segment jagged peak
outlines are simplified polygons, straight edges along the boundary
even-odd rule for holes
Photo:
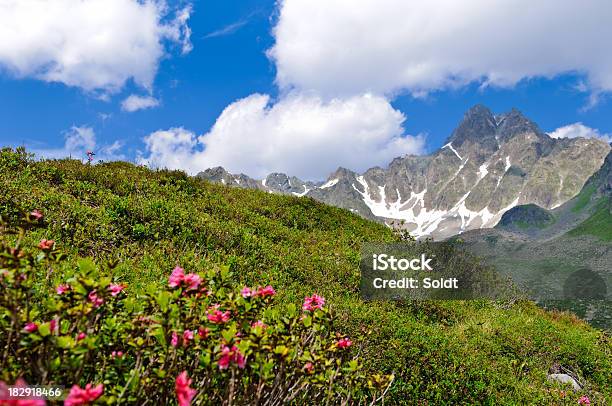
[[[516,135],[524,133],[533,133],[547,137],[533,121],[528,118],[519,110],[513,107],[509,112],[499,115],[497,120],[498,126],[498,132],[504,139],[508,139]]]
[[[445,144],[452,143],[453,146],[460,147],[465,141],[470,140],[481,142],[487,139],[494,139],[497,126],[495,118],[490,109],[481,104],[477,104],[469,109],[464,115],[462,120],[447,140]]]
[[[355,175],[357,174],[355,172],[343,167],[338,167],[338,169],[328,176],[327,180],[329,181],[335,179],[339,179],[356,176]]]

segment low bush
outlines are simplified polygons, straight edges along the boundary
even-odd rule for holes
[[[27,217],[13,246],[3,242],[0,248],[0,319],[1,379],[7,382],[35,382],[39,385],[63,385],[72,388],[64,404],[77,405],[98,402],[113,404],[170,404],[176,401],[182,406],[192,404],[246,404],[322,403],[344,404],[382,398],[392,379],[385,375],[366,376],[356,354],[354,340],[334,330],[334,317],[323,298],[315,294],[305,298],[301,308],[293,304],[282,307],[274,304],[275,291],[271,286],[252,288],[234,286],[231,271],[225,265],[199,273],[186,271],[178,266],[169,274],[166,289],[153,284],[138,293],[125,284],[105,276],[91,259],[79,259],[77,268],[39,302],[33,297],[36,275],[50,274],[63,257],[53,240],[41,240],[36,252],[21,246],[24,229],[44,221],[40,212],[34,211]],[[5,227],[4,233],[13,232]]]

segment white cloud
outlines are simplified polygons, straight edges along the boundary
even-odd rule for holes
[[[224,110],[208,133],[200,136],[181,128],[158,131],[145,138],[148,155],[141,158],[141,162],[154,167],[181,168],[192,174],[210,167],[221,165],[232,172],[243,172],[260,179],[271,172],[282,172],[308,179],[323,179],[340,165],[356,170],[363,170],[376,165],[386,165],[392,158],[409,153],[423,153],[424,136],[406,136],[403,131],[404,115],[392,107],[385,98],[366,95],[324,102],[320,97],[291,94],[272,105],[268,95],[255,94],[233,103]]]
[[[95,159],[107,161],[118,160],[126,160],[125,156],[119,152],[122,146],[121,141],[116,141],[109,145],[97,145],[96,136],[94,131],[91,127],[85,126],[74,126],[64,133],[64,147],[47,149],[38,149],[34,148],[30,150],[39,158],[54,159],[69,158],[86,160],[86,152],[90,150],[96,153]]]
[[[608,143],[612,143],[612,134],[602,134],[599,130],[586,126],[580,122],[575,123],[558,128],[549,134],[552,138],[576,138],[580,137],[585,138],[597,138],[602,140]]]
[[[578,2],[550,0],[468,0],[464,1],[448,0],[415,1],[395,0],[280,0],[278,22],[274,30],[276,43],[269,53],[277,68],[277,81],[282,89],[293,88],[315,91],[328,96],[351,95],[366,92],[390,95],[406,90],[418,96],[436,89],[452,88],[474,82],[486,85],[510,86],[525,78],[549,77],[568,72],[582,73],[591,92],[612,91],[612,43],[606,39],[612,37],[612,2],[605,0],[589,0]]]
[[[106,96],[121,89],[127,80],[132,79],[137,85],[151,89],[160,59],[169,51],[168,44],[174,43],[179,45],[184,54],[192,49],[189,41],[190,31],[187,23],[191,10],[189,6],[175,12],[162,0],[55,0],[51,1],[29,0],[1,0],[0,8],[0,66],[17,77],[31,77],[50,82],[59,82]]]
[[[122,110],[129,112],[134,112],[139,110],[153,108],[159,106],[160,103],[158,99],[150,96],[141,96],[133,94],[123,100],[121,106]]]

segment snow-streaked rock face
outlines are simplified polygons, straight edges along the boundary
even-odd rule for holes
[[[493,227],[506,211],[519,204],[533,203],[545,208],[556,207],[576,195],[589,177],[600,168],[611,147],[605,142],[593,139],[552,139],[516,110],[495,116],[485,107],[479,105],[470,109],[442,148],[429,156],[405,156],[394,159],[387,168],[371,168],[361,175],[341,167],[324,182],[307,182],[279,173],[272,174],[262,181],[253,180],[242,174],[233,176],[222,168],[212,168],[197,175],[206,179],[232,186],[252,188],[298,196],[307,196],[326,203],[347,209],[364,217],[407,229],[416,237],[444,238],[477,228]]]

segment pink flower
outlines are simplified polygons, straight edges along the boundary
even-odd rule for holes
[[[169,286],[173,288],[179,287],[185,277],[184,270],[178,266],[173,269],[173,270],[169,278]]]
[[[337,344],[336,344],[338,348],[344,349],[349,347],[352,345],[352,341],[350,339],[346,338],[341,338],[343,339],[338,340]]]
[[[87,337],[86,333],[82,332],[80,332],[77,336],[77,341],[80,341],[86,338]]]
[[[28,406],[45,406],[46,404],[45,400],[39,398],[29,397],[23,397],[18,399],[12,400],[7,400],[10,394],[9,391],[8,386],[4,381],[0,381],[0,405]],[[12,386],[19,388],[28,388],[28,384],[22,378],[18,378]]]
[[[179,287],[184,284],[188,290],[197,290],[203,279],[198,275],[194,273],[185,274],[184,269],[177,266],[172,272],[169,278],[169,286],[173,288]]]
[[[41,239],[38,245],[38,247],[42,250],[52,250],[55,243],[55,241],[53,240]]]
[[[578,404],[590,405],[591,403],[589,398],[587,397],[589,396],[583,396],[578,400]]]
[[[304,366],[304,370],[305,369],[307,373],[312,374],[314,371],[314,366],[311,362],[307,362]]]
[[[111,356],[111,358],[122,358],[124,355],[123,351],[112,351]]]
[[[268,327],[263,321],[259,320],[255,322],[254,321],[251,325],[251,328],[260,328],[264,329]]]
[[[269,296],[274,296],[276,293],[274,289],[269,285],[264,288],[260,287],[259,287],[256,294],[258,296],[264,297]]]
[[[184,371],[178,375],[175,382],[175,391],[177,398],[179,406],[189,406],[191,402],[197,391],[189,386],[192,382],[192,380],[188,378],[187,372]]]
[[[38,330],[38,326],[36,323],[32,322],[27,322],[24,328],[25,332],[32,333]]]
[[[202,327],[199,327],[198,330],[198,334],[201,339],[205,339],[207,338],[209,333],[210,333],[210,329]]]
[[[42,213],[42,212],[37,209],[34,209],[30,214],[30,216],[36,220],[40,220],[44,217]]]
[[[306,311],[313,311],[316,309],[322,309],[322,308],[325,303],[325,299],[317,294],[314,294],[310,297],[305,297],[304,302],[302,308]]]
[[[231,315],[230,311],[221,312],[220,310],[215,310],[211,313],[208,313],[207,316],[208,320],[216,324],[221,324],[226,322],[230,320],[231,316]]]
[[[61,284],[56,287],[56,293],[59,295],[61,295],[67,292],[71,289],[70,285],[65,284]]]
[[[177,347],[179,343],[179,341],[178,336],[176,332],[174,332],[173,331],[171,340],[171,344],[173,347]]]
[[[116,296],[127,287],[126,286],[125,284],[119,284],[111,283],[110,285],[109,283],[108,289],[111,293],[112,296]]]
[[[196,290],[202,281],[201,277],[198,275],[194,273],[190,273],[184,276],[183,281],[187,286],[188,290]]]
[[[252,296],[254,292],[248,287],[244,287],[241,291],[241,294],[243,298],[251,297]]]
[[[186,346],[190,343],[188,342],[191,341],[194,339],[194,335],[193,331],[189,330],[185,330],[183,333],[183,345]]]
[[[244,357],[240,352],[236,346],[228,347],[230,346],[222,346],[221,356],[218,362],[219,369],[226,369],[233,363],[237,364],[239,368],[243,369],[246,365],[246,361]]]
[[[92,290],[88,295],[89,300],[93,305],[96,308],[100,307],[103,304],[104,300],[97,295],[96,290]]]
[[[73,385],[67,397],[64,402],[64,406],[73,406],[86,405],[91,403],[97,399],[103,394],[104,390],[104,386],[100,384],[94,387],[90,384],[86,384],[85,388],[81,388],[77,385]]]
[[[49,325],[50,330],[51,334],[58,333],[59,333],[59,319],[55,318],[57,319],[54,319],[50,320]]]

